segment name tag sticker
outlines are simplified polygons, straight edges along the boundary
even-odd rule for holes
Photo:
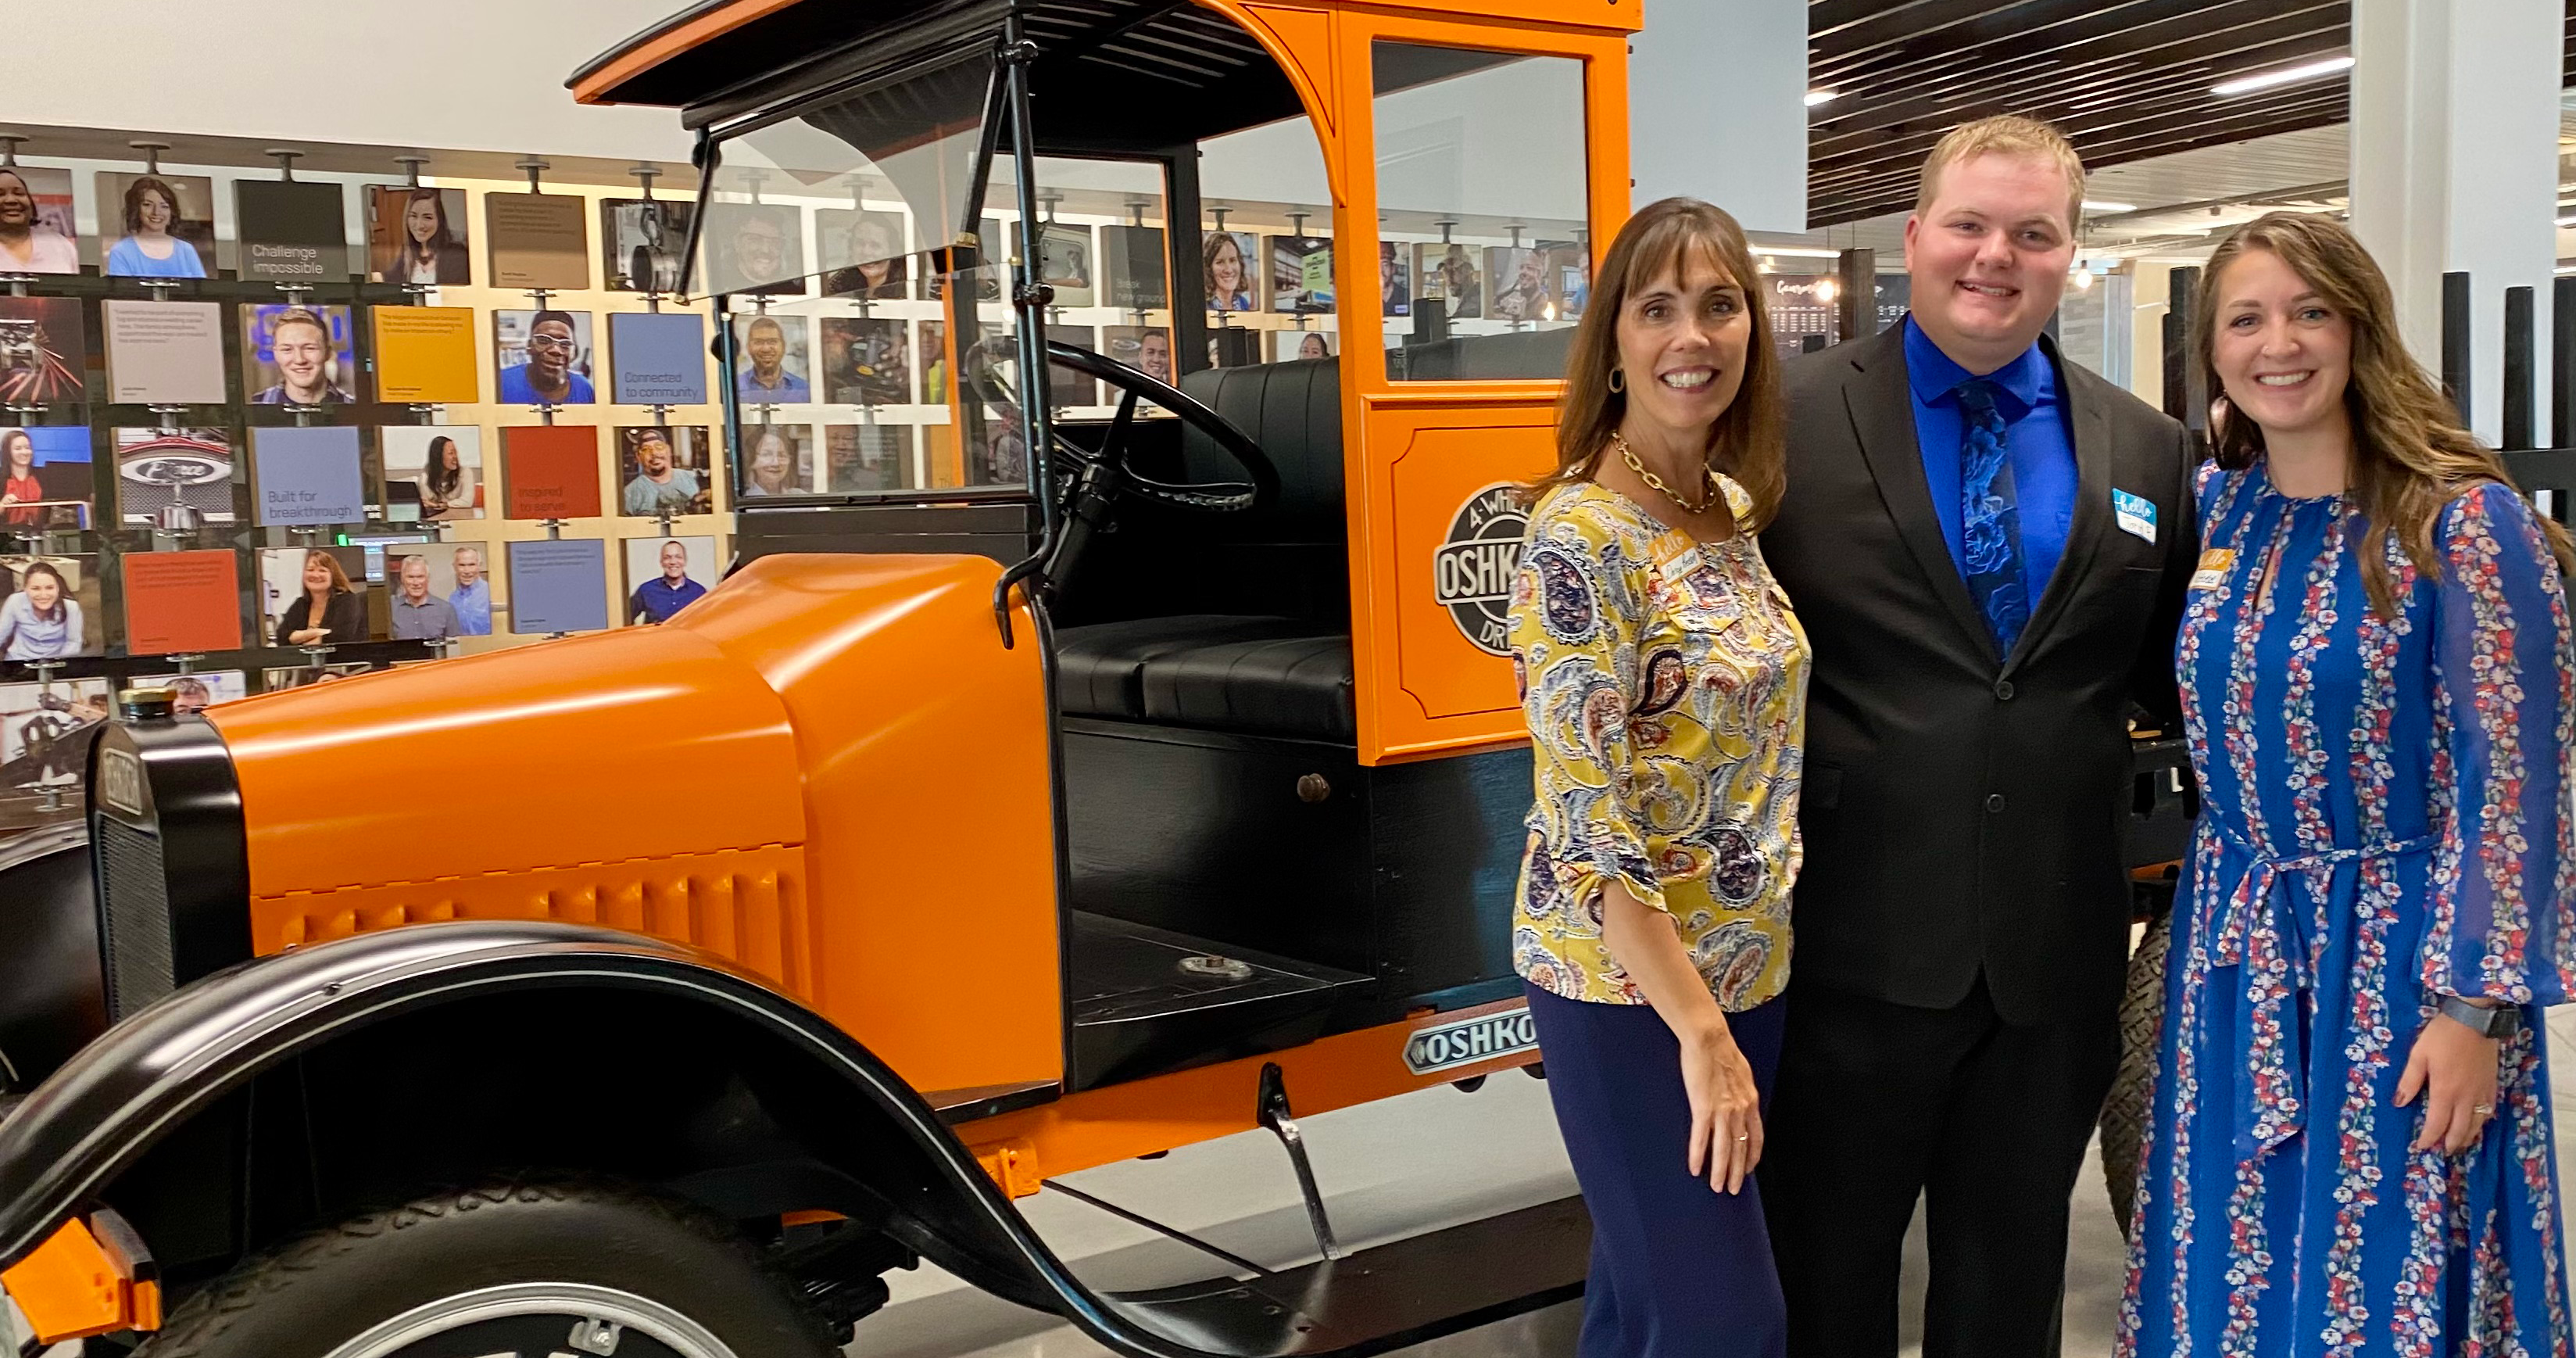
[[[2197,591],[2223,588],[2237,556],[2235,549],[2205,549],[2199,557],[2198,566],[2189,583],[2189,589]]]
[[[2153,502],[2145,498],[2114,488],[2112,498],[2118,527],[2152,545],[2157,541],[2156,510]]]

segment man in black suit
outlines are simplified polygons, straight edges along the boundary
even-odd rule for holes
[[[1901,1246],[1919,1196],[1926,1204],[1930,1267],[1924,1358],[2039,1358],[2056,1352],[2071,1191],[2118,1058],[2117,1008],[2130,930],[2123,847],[2133,701],[2162,721],[2175,711],[2171,648],[2196,550],[2188,438],[2178,424],[2064,358],[2043,333],[2072,265],[2084,172],[2071,147],[2046,125],[2006,117],[1958,128],[1932,152],[1906,236],[1913,312],[1900,327],[1789,363],[1789,492],[1762,545],[1809,635],[1814,654],[1801,819],[1804,843],[1785,1045],[1759,1178],[1791,1318],[1791,1358],[1893,1358]]]

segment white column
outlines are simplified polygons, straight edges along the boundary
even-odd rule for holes
[[[2503,296],[2509,286],[2534,288],[2537,351],[2546,365],[2554,264],[2564,0],[2353,0],[2351,191],[2353,226],[2391,278],[2407,343],[2427,368],[2438,372],[2442,274],[2465,270],[2472,275],[2471,427],[2490,443],[2501,437]],[[2545,366],[2538,379],[2538,429],[2547,438]]]

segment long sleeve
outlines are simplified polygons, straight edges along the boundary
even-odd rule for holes
[[[13,594],[0,599],[0,659],[22,659],[16,652],[20,631],[26,615],[26,606],[21,595]]]
[[[1551,821],[1562,850],[1556,874],[1568,900],[1590,906],[1609,879],[1619,880],[1637,900],[1653,909],[1669,910],[1648,844],[1629,802],[1636,789],[1636,755],[1631,738],[1641,679],[1637,642],[1646,620],[1649,592],[1637,573],[1648,568],[1612,547],[1604,550],[1569,532],[1529,544],[1515,583],[1513,645],[1526,677],[1525,713],[1532,735],[1539,799],[1533,820]]]
[[[2200,553],[2199,494],[2204,483],[2199,477],[2191,434],[2187,430],[2179,433],[2179,487],[2174,497],[2175,521],[2164,528],[2162,577],[2158,586],[2158,603],[2133,670],[2132,701],[2161,729],[2170,735],[2180,730],[2181,702],[2174,660],[2176,639],[2186,607],[2188,586]]]
[[[85,654],[85,619],[78,601],[67,598],[63,600],[66,626],[62,648],[57,652],[58,656],[71,657]]]
[[[369,640],[364,606],[354,592],[334,593],[326,608],[324,625],[332,629],[327,641],[332,646]]]
[[[2530,1004],[2557,1004],[2576,992],[2576,900],[2576,704],[2576,681],[2564,584],[2533,510],[2511,487],[2488,483],[2465,492],[2445,510],[2442,526],[2443,571],[2433,607],[2437,703],[2455,803],[2436,852],[2423,977],[2438,992]]]

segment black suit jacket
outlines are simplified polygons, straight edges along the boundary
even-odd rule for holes
[[[2130,915],[2123,849],[2131,782],[2127,719],[2133,700],[2163,721],[2176,714],[2171,648],[2197,551],[2188,438],[2179,424],[2043,345],[2059,375],[2080,474],[2067,548],[2012,656],[2000,657],[1946,546],[1921,466],[1900,327],[1788,363],[1789,489],[1761,544],[1814,649],[1801,812],[1805,859],[1794,897],[1795,981],[1927,1009],[1960,1004],[1982,970],[1999,1014],[2018,1024],[2109,1014],[2121,989]],[[2115,524],[2113,487],[2154,502],[2157,540],[2151,544]]]

